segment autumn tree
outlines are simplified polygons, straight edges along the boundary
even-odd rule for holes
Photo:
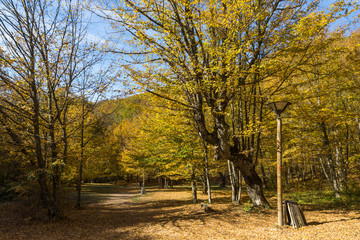
[[[0,98],[1,116],[1,124],[12,141],[18,152],[22,152],[24,161],[29,161],[30,168],[29,175],[37,180],[42,204],[49,211],[49,218],[59,214],[59,188],[63,170],[66,165],[68,156],[68,108],[73,88],[73,83],[77,80],[84,70],[93,64],[93,58],[89,60],[93,55],[94,46],[85,43],[86,27],[83,21],[82,9],[79,1],[56,1],[38,0],[24,1],[2,0],[0,14],[0,38],[4,46],[0,58],[2,66],[1,75],[1,87],[4,91]]]
[[[149,91],[187,107],[191,113],[198,130],[205,141],[214,146],[218,161],[229,160],[240,170],[245,181],[248,193],[254,205],[263,207],[268,204],[263,194],[261,180],[255,170],[258,141],[258,133],[244,134],[244,130],[261,122],[262,108],[267,97],[272,95],[263,85],[269,78],[276,79],[276,90],[280,89],[283,83],[287,81],[297,66],[305,64],[311,57],[311,53],[320,47],[317,37],[319,33],[323,32],[328,24],[340,17],[342,12],[347,5],[341,1],[334,4],[328,12],[316,11],[319,1],[309,2],[302,0],[217,1],[178,1],[174,0],[164,1],[136,1],[127,0],[115,7],[102,6],[104,16],[113,22],[114,28],[120,31],[124,30],[133,37],[134,51],[117,50],[116,52],[133,54],[135,59],[134,63],[143,63],[143,68],[137,68],[130,65],[125,66],[133,79]],[[241,102],[242,123],[245,127],[238,132],[231,131],[231,119],[229,115],[231,103]],[[168,87],[166,92],[162,92],[164,86]],[[168,88],[172,89],[169,93]]]

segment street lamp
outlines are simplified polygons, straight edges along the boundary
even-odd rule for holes
[[[282,185],[281,181],[282,159],[282,141],[281,137],[282,125],[281,116],[280,118],[281,113],[285,110],[287,106],[291,104],[290,102],[283,101],[279,101],[277,102],[273,102],[266,104],[276,113],[277,117],[277,196],[278,218],[278,225],[280,226],[284,225],[283,217],[282,198]]]

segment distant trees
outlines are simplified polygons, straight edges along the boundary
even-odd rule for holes
[[[164,179],[167,185],[174,180],[183,179],[187,179],[191,180],[195,193],[198,172],[203,164],[203,155],[198,136],[194,130],[192,123],[189,119],[179,117],[179,115],[185,114],[183,111],[170,109],[172,106],[163,101],[153,99],[153,96],[147,94],[141,97],[146,97],[146,104],[143,104],[142,114],[132,121],[132,123],[127,123],[127,129],[132,129],[128,134],[128,139],[125,143],[125,148],[122,157],[122,162],[124,167],[129,170],[132,168],[140,171],[143,167],[149,173],[153,173],[152,175],[160,179]],[[196,196],[194,195],[194,200],[196,203]]]
[[[289,165],[291,166],[292,159],[300,161],[302,171],[314,174],[314,169],[317,169],[318,174],[323,174],[328,181],[336,196],[339,197],[348,190],[348,176],[351,169],[351,165],[355,166],[358,155],[358,134],[359,130],[358,119],[359,70],[358,65],[359,59],[356,55],[358,51],[358,33],[353,33],[352,35],[338,39],[328,46],[324,51],[313,56],[311,60],[312,66],[300,70],[298,77],[294,78],[293,83],[285,93],[296,102],[291,111],[292,117],[289,133],[291,137],[286,156],[290,158]]]

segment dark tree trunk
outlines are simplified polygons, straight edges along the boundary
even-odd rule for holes
[[[221,180],[220,187],[221,188],[225,188],[226,186],[226,173],[224,170],[224,173],[219,172],[218,174],[219,174]]]
[[[164,178],[165,182],[165,189],[168,189],[169,188],[169,184],[168,179],[167,177]]]
[[[207,183],[205,174],[205,170],[204,169],[204,174],[200,177],[202,181],[202,192],[203,194],[207,194]]]
[[[85,144],[84,140],[85,122],[85,102],[84,93],[83,91],[82,96],[81,116],[80,131],[80,159],[78,168],[78,172],[77,191],[77,200],[76,207],[79,208],[81,207],[81,196],[83,176],[82,177],[83,171],[84,158]]]
[[[158,177],[159,188],[162,189],[164,189],[164,178],[162,177]]]
[[[261,162],[260,166],[262,179],[263,184],[263,188],[266,188],[267,186],[267,178],[263,164]]]
[[[38,92],[35,80],[35,73],[33,73],[33,79],[31,82],[31,90],[34,112],[32,120],[33,126],[33,136],[35,144],[35,151],[37,162],[37,169],[39,173],[38,176],[38,181],[40,189],[40,197],[42,204],[43,208],[48,208],[49,204],[49,198],[46,177],[46,164],[42,152],[42,147],[40,133],[40,120],[39,122],[40,114],[40,107],[39,103]]]
[[[173,180],[171,178],[170,181],[170,189],[173,189],[174,188],[173,184]]]

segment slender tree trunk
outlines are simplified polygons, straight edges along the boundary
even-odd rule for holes
[[[208,155],[208,148],[203,138],[201,138],[204,151],[204,168],[205,172],[204,177],[205,177],[205,181],[204,181],[207,188],[206,191],[208,195],[208,203],[210,204],[212,203],[211,194],[211,190],[209,174],[209,170]],[[201,137],[201,134],[200,135]]]
[[[207,183],[206,178],[205,169],[204,167],[204,172],[202,176],[200,176],[200,177],[202,181],[202,192],[203,194],[207,194]]]
[[[238,177],[239,181],[238,186],[238,195],[237,199],[239,200],[237,200],[240,205],[241,201],[242,187],[242,175],[240,171],[238,171]]]
[[[52,96],[53,94],[51,89],[52,89],[51,85],[48,81],[48,135],[49,139],[48,140],[50,148],[49,147],[52,167],[51,165],[52,173],[52,183],[53,187],[52,200],[51,209],[49,209],[49,218],[53,218],[53,217],[57,216],[59,209],[59,196],[58,196],[60,181],[60,170],[58,161],[57,156],[57,147],[55,139],[55,120],[53,116],[53,100]]]
[[[82,93],[82,103],[81,116],[80,135],[80,160],[78,168],[78,172],[77,191],[77,200],[76,207],[79,208],[81,207],[81,198],[82,182],[83,178],[82,180],[84,158],[84,154],[85,146],[84,142],[85,114],[85,104],[84,93]]]
[[[324,147],[327,151],[327,155],[323,157],[326,159],[326,164],[324,164],[322,158],[320,158],[320,162],[322,166],[324,174],[332,187],[334,191],[335,195],[336,198],[340,198],[341,193],[341,189],[339,185],[339,180],[336,172],[335,161],[334,161],[330,145],[330,142],[328,137],[326,125],[325,123],[321,123],[320,126],[323,135],[323,139]]]
[[[307,171],[307,167],[306,160],[304,160],[303,163],[302,177],[302,181],[305,186],[306,183],[306,179]]]
[[[193,166],[192,167],[191,181],[192,191],[192,200],[193,204],[196,204],[197,202],[197,194],[196,179],[195,172]]]
[[[287,176],[289,183],[289,184],[293,184],[292,170],[292,166],[290,166],[292,165],[288,166],[287,171]]]
[[[146,193],[145,186],[145,168],[143,168],[143,176],[142,181],[141,194],[145,194]]]
[[[236,181],[234,175],[235,173],[233,171],[232,164],[230,160],[228,160],[228,164],[229,176],[230,182],[232,193],[232,202],[236,202],[237,200],[237,190],[238,190],[236,186]]]
[[[275,181],[274,178],[275,180],[274,174],[273,174],[271,169],[269,165],[267,168],[270,178],[270,181],[272,185],[272,188],[275,189],[276,189]]]
[[[262,179],[263,184],[263,188],[266,188],[267,186],[267,178],[263,164],[261,162],[260,166]]]
[[[168,179],[167,177],[163,178],[165,179],[165,189],[168,189],[169,188],[169,184]]]

